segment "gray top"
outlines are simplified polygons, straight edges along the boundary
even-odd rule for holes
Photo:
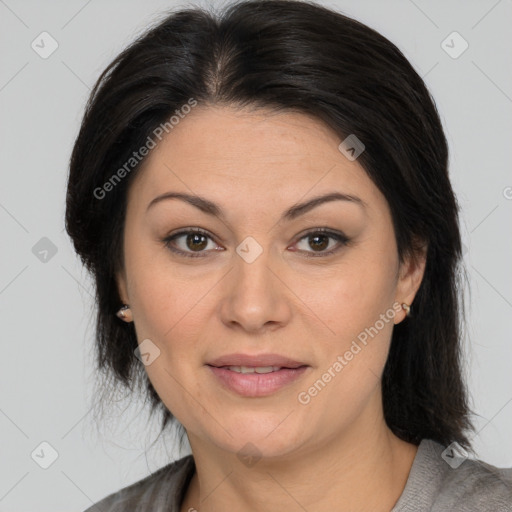
[[[403,492],[391,512],[512,512],[512,468],[498,468],[478,460],[466,459],[458,466],[459,461],[444,454],[445,447],[433,440],[423,439],[420,444],[412,466]],[[191,454],[159,469],[154,473],[109,495],[83,512],[179,512],[183,497],[195,470],[195,465]]]

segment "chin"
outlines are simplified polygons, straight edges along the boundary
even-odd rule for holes
[[[304,427],[295,423],[297,419],[293,413],[287,419],[287,414],[266,412],[262,413],[238,411],[232,415],[224,414],[222,426],[226,429],[218,428],[209,440],[221,449],[231,452],[239,457],[273,458],[285,456],[295,451],[302,443],[305,436]]]

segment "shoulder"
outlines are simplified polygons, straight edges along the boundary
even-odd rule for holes
[[[432,456],[432,465],[438,479],[438,486],[432,509],[433,512],[449,510],[455,512],[470,512],[474,511],[485,512],[512,512],[512,468],[499,468],[480,460],[462,457],[454,458],[454,453],[451,449],[431,440],[427,440],[426,443]]]
[[[479,460],[467,459],[455,470],[448,466],[435,504],[439,510],[451,510],[459,512],[466,512],[477,510],[481,512],[512,512],[512,468],[499,468]]]
[[[186,487],[194,471],[194,461],[192,455],[188,455],[161,468],[146,477],[111,494],[89,507],[83,512],[123,512],[127,511],[134,512],[177,512],[182,493]]]
[[[447,447],[431,439],[423,439],[420,444],[404,489],[392,512],[477,512],[512,512],[512,468],[499,468],[479,460],[462,456],[460,450],[453,450],[451,445]]]

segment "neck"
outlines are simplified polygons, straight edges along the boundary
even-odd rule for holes
[[[381,416],[379,421],[370,421],[363,417],[343,435],[338,433],[319,442],[308,444],[283,457],[275,458],[263,458],[248,467],[233,453],[207,443],[189,433],[189,438],[196,465],[196,471],[187,490],[181,509],[183,511],[213,512],[229,510],[250,510],[254,512],[292,509],[316,512],[328,510],[389,512],[402,494],[418,447],[401,440],[392,433]]]

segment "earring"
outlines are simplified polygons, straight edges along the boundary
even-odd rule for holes
[[[410,309],[411,309],[410,305],[406,304],[407,303],[403,303],[401,304],[402,308],[406,311],[406,316],[409,317],[410,315]]]
[[[125,304],[117,311],[116,316],[122,320],[128,322],[130,322],[132,318],[131,311],[129,305]]]

